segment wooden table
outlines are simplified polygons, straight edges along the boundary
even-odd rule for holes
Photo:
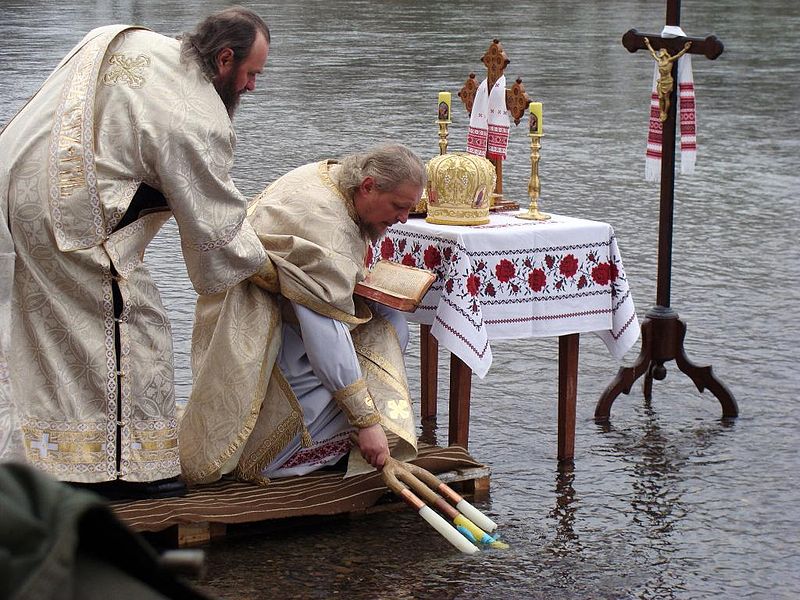
[[[433,270],[438,278],[409,320],[421,324],[422,419],[436,416],[438,388],[438,345],[451,352],[449,411],[449,443],[468,447],[471,382],[472,372],[482,378],[488,373],[492,360],[490,340],[548,337],[559,337],[558,461],[573,460],[580,333],[592,332],[601,337],[614,358],[620,359],[639,337],[639,325],[613,228],[607,223],[556,215],[546,222],[516,219],[512,213],[493,214],[487,226],[437,226],[417,217],[391,227],[371,249],[370,262],[382,258]]]

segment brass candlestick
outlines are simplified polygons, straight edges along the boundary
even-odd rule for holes
[[[439,119],[437,121],[439,128],[439,143],[440,155],[443,155],[447,153],[448,141],[448,124],[452,121]],[[427,185],[423,190],[420,200],[414,210],[412,214],[423,214],[427,212],[428,198]]]
[[[540,139],[543,134],[534,133],[530,133],[531,143],[531,175],[528,187],[528,194],[530,198],[530,202],[527,213],[516,215],[517,217],[522,219],[543,221],[551,218],[551,215],[539,211],[538,206],[538,200],[540,193],[540,181],[538,173],[538,168],[541,144]]]
[[[450,121],[444,120],[438,120],[437,122],[439,126],[439,141],[440,155],[443,155],[447,153],[448,141],[448,125]]]

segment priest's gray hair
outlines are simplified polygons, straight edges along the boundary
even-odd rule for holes
[[[425,164],[417,155],[406,146],[396,143],[380,145],[362,153],[348,155],[340,159],[340,168],[337,178],[339,187],[348,198],[353,198],[356,191],[366,177],[372,177],[378,189],[384,191],[391,191],[404,184],[409,183],[424,188],[427,182],[427,176]]]
[[[194,32],[182,35],[181,56],[183,60],[192,59],[196,60],[206,76],[212,79],[217,75],[216,57],[224,48],[232,48],[234,55],[234,64],[238,64],[247,58],[259,32],[263,34],[268,44],[270,43],[270,32],[266,23],[254,11],[238,6],[232,6],[210,15],[198,24]]]

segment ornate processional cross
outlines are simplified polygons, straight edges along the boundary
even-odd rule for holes
[[[700,392],[707,388],[716,396],[722,407],[724,418],[738,416],[738,408],[735,400],[728,389],[713,375],[711,367],[698,367],[688,359],[683,348],[686,326],[670,306],[671,260],[673,220],[676,121],[678,58],[685,53],[702,55],[713,61],[723,52],[723,44],[716,36],[696,37],[663,37],[659,34],[643,34],[632,28],[622,38],[623,45],[630,53],[646,48],[657,64],[659,75],[657,87],[660,117],[662,124],[662,148],[656,305],[647,312],[641,326],[642,338],[641,351],[633,367],[622,368],[603,393],[595,408],[595,420],[602,422],[608,420],[612,403],[620,392],[629,393],[634,381],[645,373],[644,394],[646,401],[651,400],[653,379],[662,380],[666,375],[665,362],[674,359],[680,370],[689,376]],[[667,0],[666,21],[667,26],[678,26],[680,19],[680,0]]]
[[[496,82],[503,74],[510,61],[499,40],[495,38],[481,59],[487,69],[487,90],[490,91]],[[522,79],[518,77],[510,89],[506,89],[506,107],[515,124],[519,124],[530,104],[530,100],[522,83]],[[479,83],[476,79],[476,74],[472,71],[458,94],[466,108],[467,114],[471,114]],[[497,177],[495,191],[494,206],[508,208],[518,208],[517,204],[503,199],[502,174],[502,159],[490,159],[495,167]]]

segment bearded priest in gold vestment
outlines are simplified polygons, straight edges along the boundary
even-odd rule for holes
[[[121,25],[94,29],[68,54],[35,95],[0,134],[0,457],[22,457],[60,480],[89,483],[114,481],[155,482],[179,475],[171,330],[160,296],[143,261],[146,246],[170,217],[176,218],[183,256],[193,286],[199,294],[216,294],[254,274],[267,257],[246,216],[246,201],[230,179],[235,139],[231,118],[241,93],[253,90],[267,59],[270,33],[264,21],[248,10],[233,7],[209,17],[181,42],[141,28]]]
[[[388,454],[403,461],[416,457],[416,429],[406,379],[403,355],[408,333],[404,315],[390,308],[365,302],[353,294],[356,283],[364,278],[367,246],[395,222],[405,222],[411,209],[416,207],[426,182],[425,165],[405,146],[390,143],[337,161],[327,160],[302,166],[281,177],[254,200],[247,213],[270,259],[258,275],[219,294],[198,298],[192,347],[193,390],[180,426],[180,448],[183,477],[190,483],[209,483],[230,472],[239,479],[263,483],[269,478],[302,474],[346,460],[348,476],[383,466]],[[350,433],[356,433],[360,450],[351,451]]]

